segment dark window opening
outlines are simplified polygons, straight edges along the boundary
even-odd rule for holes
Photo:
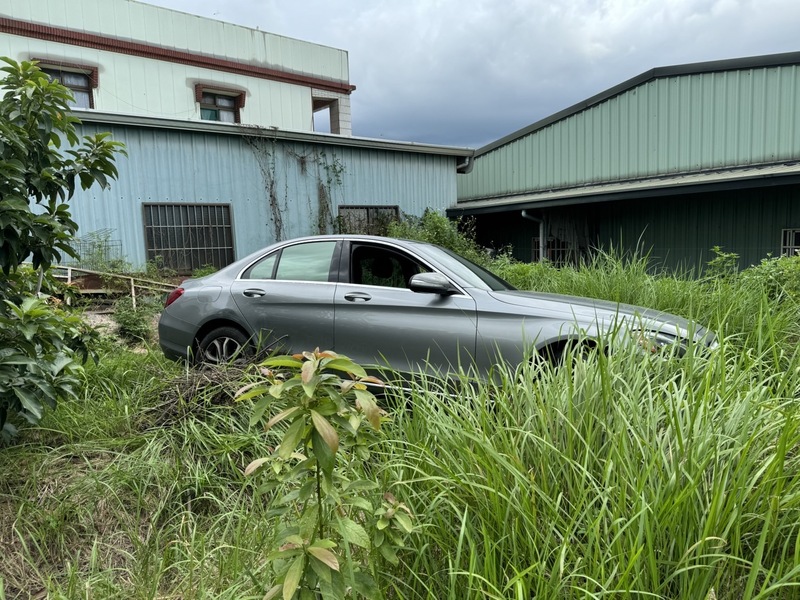
[[[173,269],[182,274],[188,274],[196,269],[210,265],[218,269],[223,268],[234,261],[234,245],[230,206],[226,204],[143,204],[146,248],[146,258],[162,267]]]
[[[429,271],[424,266],[407,256],[389,249],[370,245],[360,245],[354,245],[351,255],[351,282],[355,284],[399,288],[408,288],[408,283],[411,277],[417,273]]]

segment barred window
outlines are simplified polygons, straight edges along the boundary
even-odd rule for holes
[[[338,207],[338,224],[340,233],[378,235],[386,235],[389,223],[399,220],[399,206],[351,206],[343,205]]]
[[[800,254],[800,229],[784,229],[782,233],[782,240],[781,255],[792,256]]]
[[[234,261],[234,247],[230,204],[143,204],[147,261],[153,261],[166,268],[174,269],[180,273],[190,273],[194,270],[211,264],[219,270]]]

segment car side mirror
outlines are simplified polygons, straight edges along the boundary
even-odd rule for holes
[[[414,275],[409,279],[409,287],[413,292],[422,293],[430,293],[442,295],[450,295],[458,292],[458,289],[451,283],[447,277],[440,273],[436,272],[427,272]]]

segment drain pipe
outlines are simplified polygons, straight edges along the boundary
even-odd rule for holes
[[[545,223],[543,218],[536,217],[528,213],[528,210],[522,210],[521,216],[525,219],[533,221],[539,224],[539,262],[543,262],[545,259],[546,250],[545,227]]]

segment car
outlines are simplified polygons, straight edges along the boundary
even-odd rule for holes
[[[692,343],[709,348],[716,345],[714,333],[683,318],[650,309],[593,299],[518,290],[486,269],[445,248],[424,242],[363,235],[329,235],[307,237],[280,242],[254,253],[210,275],[185,281],[168,296],[158,325],[161,348],[167,357],[214,363],[224,362],[251,352],[254,347],[282,353],[297,353],[318,348],[343,354],[363,365],[379,365],[403,373],[426,371],[444,372],[458,368],[486,374],[499,361],[517,364],[536,355],[558,359],[569,345],[591,345],[635,344],[645,352],[659,352],[667,348],[681,353]]]

